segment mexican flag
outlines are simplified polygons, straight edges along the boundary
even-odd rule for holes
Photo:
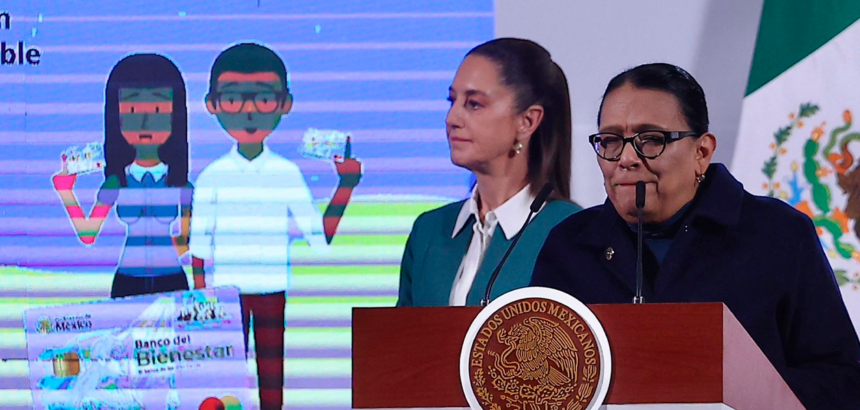
[[[860,0],[765,0],[731,171],[754,194],[780,198],[814,220],[823,247],[829,258],[856,330],[860,328],[860,124],[853,121],[860,118]]]

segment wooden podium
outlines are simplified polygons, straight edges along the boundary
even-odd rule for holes
[[[690,304],[590,305],[607,334],[613,359],[613,366],[609,392],[604,403],[621,409],[642,407],[635,404],[677,404],[666,408],[755,410],[772,409],[788,410],[804,408],[772,365],[727,307],[720,303],[694,303]],[[444,307],[440,308],[354,308],[353,313],[353,409],[469,408],[459,380],[459,358],[462,344],[469,326],[481,308],[473,307]]]

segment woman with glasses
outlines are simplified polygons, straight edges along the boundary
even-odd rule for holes
[[[708,115],[704,92],[694,78],[683,69],[669,64],[646,64],[614,76],[605,91],[598,116],[599,132],[588,137],[603,175],[608,199],[604,204],[582,211],[559,224],[549,235],[537,261],[531,285],[560,289],[587,303],[631,303],[636,292],[637,232],[636,182],[645,182],[642,298],[647,303],[688,302],[723,302],[728,306],[806,407],[812,409],[860,409],[860,345],[812,222],[806,216],[777,200],[753,196],[720,164],[710,163],[718,141],[708,129]]]
[[[544,48],[529,40],[502,38],[479,45],[466,54],[448,91],[450,106],[446,120],[447,137],[452,163],[474,172],[477,182],[469,199],[453,203],[419,216],[410,234],[402,260],[398,306],[448,306],[477,305],[484,297],[489,279],[526,220],[536,195],[547,182],[556,187],[548,202],[535,216],[501,270],[493,288],[492,297],[528,285],[536,256],[548,232],[557,223],[581,208],[569,202],[571,120],[567,81],[562,71]]]

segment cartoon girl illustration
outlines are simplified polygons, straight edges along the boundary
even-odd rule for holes
[[[51,179],[80,241],[87,246],[94,243],[111,209],[115,207],[117,216],[126,229],[126,239],[111,289],[111,298],[188,289],[188,281],[178,257],[187,251],[191,211],[192,187],[188,180],[189,159],[188,154],[187,110],[185,85],[179,70],[169,59],[157,54],[134,54],[124,58],[114,66],[107,81],[105,95],[104,181],[98,191],[96,201],[87,217],[83,211],[73,191],[77,176],[65,167]],[[172,226],[179,220],[179,236],[173,235]]]

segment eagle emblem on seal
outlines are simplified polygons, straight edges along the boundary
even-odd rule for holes
[[[525,381],[537,381],[540,386],[550,385],[556,387],[576,382],[578,362],[577,350],[571,337],[561,329],[559,325],[547,319],[536,317],[530,317],[511,327],[510,331],[502,329],[496,334],[498,342],[506,346],[505,350],[500,353],[489,351],[490,355],[495,357],[493,364],[501,378],[506,380],[517,379]],[[515,352],[516,361],[512,362],[508,358]]]

